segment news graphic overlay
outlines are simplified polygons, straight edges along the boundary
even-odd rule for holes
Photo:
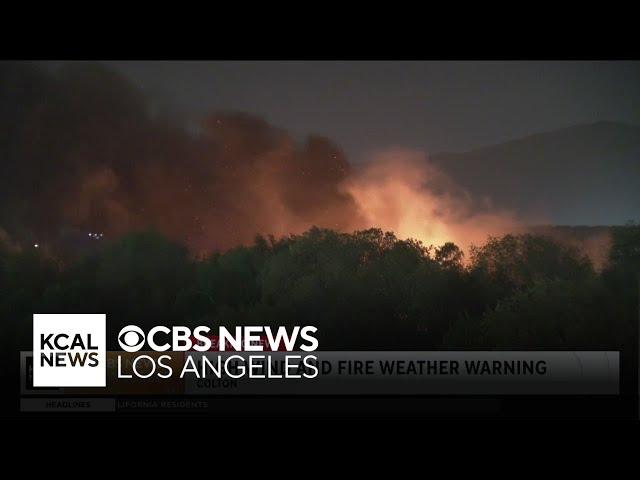
[[[117,380],[154,378],[161,379],[178,378],[182,379],[194,376],[198,379],[212,375],[218,378],[279,379],[314,378],[318,376],[317,357],[311,354],[318,348],[319,343],[315,335],[318,328],[311,326],[296,326],[289,331],[283,326],[272,329],[268,326],[248,326],[231,328],[219,327],[215,335],[211,335],[211,328],[203,325],[192,329],[185,326],[155,326],[146,332],[137,325],[129,325],[120,330],[117,340],[124,353],[117,353]],[[273,366],[275,360],[272,354],[284,349],[281,368]],[[173,364],[181,364],[179,374],[174,368]],[[146,343],[149,350],[139,352]]]
[[[33,319],[33,383],[34,387],[106,387],[106,314],[34,314]]]

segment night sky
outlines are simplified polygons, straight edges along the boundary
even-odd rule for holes
[[[157,108],[190,118],[214,110],[226,109],[250,112],[264,117],[271,123],[301,136],[311,133],[326,135],[342,147],[352,162],[361,161],[370,151],[393,146],[423,150],[430,153],[445,151],[463,151],[553,129],[606,120],[640,125],[640,62],[553,62],[106,62],[127,76],[157,103]]]
[[[198,251],[221,250],[253,241],[256,234],[281,236],[303,232],[314,226],[349,232],[375,226],[432,245],[452,240],[463,246],[534,225],[617,225],[640,219],[640,62],[135,62],[0,62],[0,190],[0,235],[31,243],[47,242],[72,232],[99,232],[111,237],[152,227]]]

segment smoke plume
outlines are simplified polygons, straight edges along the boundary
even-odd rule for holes
[[[360,169],[352,167],[341,150],[327,138],[313,135],[300,142],[287,132],[249,114],[233,112],[214,112],[199,120],[195,130],[157,113],[146,97],[118,74],[92,64],[69,64],[52,73],[28,64],[3,63],[0,69],[0,226],[15,239],[43,244],[54,241],[62,231],[99,232],[112,237],[137,229],[153,228],[188,245],[195,252],[221,250],[252,242],[256,234],[287,235],[304,231],[314,225],[344,231],[373,227],[394,231],[400,238],[413,237],[428,245],[454,241],[463,247],[486,240],[487,235],[513,231],[517,223],[509,212],[494,211],[487,201],[474,199],[416,152],[398,150],[381,153]]]
[[[483,244],[489,235],[498,235],[517,232],[520,228],[519,223],[511,212],[498,210],[492,207],[489,199],[475,199],[444,173],[428,161],[421,152],[395,149],[375,155],[365,167],[344,182],[345,190],[351,194],[365,219],[365,225],[379,225],[394,232],[401,238],[414,238],[420,240],[426,245],[441,245],[450,240],[466,250],[471,244]]]

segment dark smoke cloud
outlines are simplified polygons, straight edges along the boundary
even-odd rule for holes
[[[354,172],[340,149],[325,137],[311,136],[301,142],[257,116],[234,112],[214,112],[202,119],[195,128],[158,112],[146,97],[119,74],[94,64],[71,63],[52,73],[29,63],[0,63],[0,243],[14,250],[34,246],[61,251],[73,251],[79,237],[87,241],[87,232],[99,232],[111,238],[133,230],[154,229],[189,246],[195,254],[251,243],[257,234],[280,236],[302,232],[314,225],[344,231],[376,227],[395,232],[399,238],[413,237],[430,246],[452,241],[464,248],[486,242],[487,236],[521,231],[523,222],[513,212],[495,207],[488,198],[473,196],[457,183],[466,176],[463,168],[451,177],[421,152],[399,149],[380,152]],[[587,232],[579,241],[582,248],[600,265],[609,241],[608,232]],[[490,158],[464,168],[474,172],[491,164]],[[560,241],[575,242],[562,233]]]
[[[341,150],[324,137],[309,137],[305,142],[297,142],[285,131],[271,126],[262,119],[243,113],[213,113],[203,120],[196,133],[168,118],[157,115],[144,95],[118,74],[93,64],[69,64],[54,72],[46,72],[36,66],[23,63],[2,63],[0,69],[0,226],[13,237],[27,241],[54,239],[64,230],[97,231],[113,236],[135,229],[154,228],[175,239],[185,242],[196,251],[227,248],[238,244],[251,242],[257,233],[281,235],[303,231],[312,225],[344,230],[359,222],[360,214],[353,197],[339,186],[351,174],[349,165]]]

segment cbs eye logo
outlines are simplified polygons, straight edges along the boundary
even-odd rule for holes
[[[127,352],[136,352],[140,350],[144,344],[145,338],[144,332],[141,328],[134,325],[130,325],[123,328],[120,332],[118,339],[119,344],[122,349]]]

